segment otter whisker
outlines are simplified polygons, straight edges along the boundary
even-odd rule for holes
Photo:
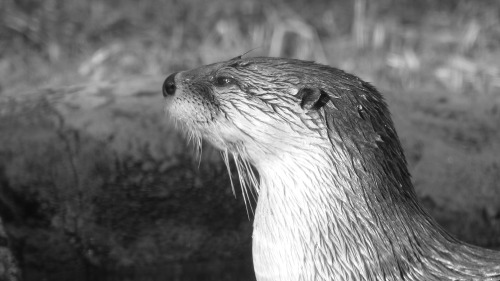
[[[245,165],[245,161],[239,154],[235,153],[233,153],[233,158],[236,165],[236,169],[238,172],[239,177],[238,178],[240,182],[241,190],[243,194],[243,200],[245,203],[245,207],[247,211],[248,218],[250,218],[250,213],[248,210],[249,206],[251,211],[253,215],[254,213],[252,203],[250,200],[249,189],[252,188],[248,186],[252,184],[252,182],[256,182],[256,180],[251,179],[252,175],[247,169],[247,165]]]
[[[226,149],[222,151],[221,152],[222,157],[227,169],[229,176],[232,190],[233,194],[235,197],[236,199],[236,195],[233,180],[230,165],[229,161],[229,157],[227,149]]]
[[[196,155],[198,159],[198,168],[200,167],[201,163],[202,154],[203,150],[202,141],[202,137],[198,134],[196,132],[195,136],[196,146]]]
[[[258,186],[257,178],[253,170],[249,161],[248,160],[244,160],[243,162],[245,166],[245,170],[247,175],[246,179],[247,178],[250,184],[250,192],[255,202],[257,200],[256,192],[258,196],[259,189]]]
[[[237,153],[233,153],[232,155],[239,176],[238,177],[240,184],[245,205],[247,211],[247,215],[250,217],[249,207],[253,215],[254,211],[251,202],[251,197],[255,201],[257,201],[257,197],[255,193],[257,189],[257,180],[255,175],[248,161],[244,159]],[[227,149],[220,152],[229,174],[233,194],[236,198],[236,194],[229,161],[229,153]]]
[[[243,196],[248,218],[250,219],[249,206],[250,204],[250,209],[253,215],[253,209],[250,203],[250,198],[249,198],[247,185],[246,178],[246,173],[245,173],[243,164],[240,162],[242,161],[237,154],[233,154],[233,157],[235,161],[237,170],[239,175],[239,180]]]
[[[201,135],[197,132],[186,127],[185,125],[181,124],[182,132],[184,132],[188,141],[188,144],[192,145],[193,152],[198,161],[198,168],[199,168],[201,164],[202,148],[202,139]]]

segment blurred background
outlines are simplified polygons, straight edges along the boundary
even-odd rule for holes
[[[235,199],[232,193],[227,172],[218,153],[206,145],[200,162],[184,139],[174,131],[162,112],[161,83],[168,74],[245,54],[299,58],[328,64],[354,74],[375,85],[386,97],[407,156],[417,192],[425,207],[446,229],[467,242],[489,248],[500,248],[500,2],[495,0],[358,0],[260,1],[142,0],[77,0],[0,0],[0,212],[12,252],[18,260],[25,280],[254,280],[251,259],[252,214],[246,210],[237,185]]]

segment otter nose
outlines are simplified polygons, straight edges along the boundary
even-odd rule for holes
[[[167,77],[163,84],[163,96],[165,97],[174,95],[176,90],[175,80],[175,76],[177,73],[177,72],[172,74]]]

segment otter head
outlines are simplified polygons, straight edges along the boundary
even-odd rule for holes
[[[162,91],[167,101],[167,112],[196,139],[204,138],[220,149],[235,154],[257,166],[263,162],[286,158],[310,146],[324,147],[328,145],[326,134],[326,125],[323,108],[331,98],[323,87],[328,77],[322,77],[316,64],[306,62],[273,58],[253,58],[243,59],[239,57],[228,61],[209,65],[192,70],[172,74],[166,80]]]
[[[163,93],[167,101],[167,111],[200,146],[202,138],[207,140],[224,152],[224,158],[227,164],[227,153],[232,153],[243,180],[255,186],[256,182],[248,163],[253,164],[260,173],[275,170],[277,166],[293,165],[291,175],[295,174],[297,169],[317,167],[322,160],[324,168],[336,171],[334,177],[342,175],[341,181],[365,182],[367,186],[375,178],[387,178],[395,180],[388,186],[409,186],[408,173],[404,156],[385,102],[379,92],[369,84],[354,76],[332,67],[305,61],[276,58],[238,58],[172,74],[166,80],[163,87]]]
[[[231,60],[173,74],[166,79],[163,89],[163,93],[167,100],[167,112],[197,140],[204,138],[223,151],[230,152],[250,162],[256,166],[292,158],[300,151],[306,151],[311,147],[347,154],[351,157],[366,153],[366,148],[371,149],[369,155],[394,154],[405,161],[386,106],[381,96],[372,86],[356,77],[334,68],[305,61],[275,58],[244,58],[238,57]]]

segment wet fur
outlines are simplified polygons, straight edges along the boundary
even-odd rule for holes
[[[374,87],[354,76],[332,67],[303,61],[273,58],[239,58],[180,73],[177,78],[178,94],[167,102],[168,111],[196,141],[199,147],[202,137],[222,149],[224,160],[229,169],[228,153],[233,154],[246,198],[251,196],[250,186],[255,186],[260,195],[254,224],[253,245],[254,264],[258,280],[500,280],[500,253],[461,243],[440,228],[420,207],[413,188],[404,155],[385,102],[380,94]],[[217,85],[217,77],[228,77],[231,83],[223,86]],[[256,167],[260,177],[259,185],[250,165]]]

